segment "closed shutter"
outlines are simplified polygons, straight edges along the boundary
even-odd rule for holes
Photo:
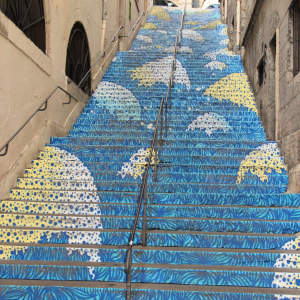
[[[300,27],[300,19],[299,21],[300,13],[300,1],[298,0],[295,5],[294,7],[293,22],[293,54],[294,72],[294,76],[298,74],[300,70],[300,44],[299,46],[300,41],[299,36],[300,30],[299,25]]]

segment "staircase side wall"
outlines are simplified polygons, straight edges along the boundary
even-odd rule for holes
[[[75,1],[45,0],[44,3],[46,30],[46,54],[41,51],[0,11],[0,66],[1,70],[0,79],[0,147],[9,139],[39,106],[53,89],[58,85],[72,93],[76,86],[65,76],[66,52],[71,30],[75,22],[80,21],[86,30],[90,49],[91,65],[95,62],[102,52],[101,38],[102,32],[102,1],[87,0],[83,1]],[[37,157],[38,150],[43,150],[45,143],[49,142],[51,136],[66,136],[82,110],[89,97],[79,90],[75,96],[80,102],[72,101],[71,105],[62,105],[70,99],[58,90],[50,100],[46,111],[38,113],[22,131],[9,145],[8,154],[4,157],[0,157],[0,199],[7,199],[11,187],[16,187],[16,179],[23,176],[24,169],[30,167],[31,160]],[[105,46],[107,45],[120,25],[120,15],[124,14],[124,19],[127,23],[127,28],[134,24],[144,9],[144,0],[138,0],[140,12],[136,9],[134,1],[132,1],[132,8],[131,21],[129,21],[128,8],[130,2],[126,0],[126,11],[119,11],[119,0],[108,0],[108,15],[107,28],[105,36]],[[119,48],[120,39],[116,39],[116,42],[109,47],[104,58],[99,61],[92,72],[92,89],[95,89]],[[133,38],[126,42],[126,47],[130,48]]]
[[[241,0],[241,32],[240,36],[242,51],[241,50],[243,63],[254,93],[261,120],[265,130],[268,139],[278,141],[281,150],[281,154],[285,157],[285,162],[288,166],[290,175],[289,188],[289,192],[300,192],[300,91],[299,87],[300,79],[300,74],[293,76],[293,26],[291,10],[292,0],[283,1],[279,0]],[[227,22],[230,41],[229,47],[235,51],[236,37],[236,24],[233,25],[237,13],[235,0],[228,0],[228,18]],[[259,85],[259,66],[264,65],[263,79],[263,83]]]

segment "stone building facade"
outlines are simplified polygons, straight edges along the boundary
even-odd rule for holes
[[[228,24],[229,49],[241,54],[243,63],[254,93],[261,121],[264,127],[268,139],[277,141],[289,170],[289,192],[300,192],[300,104],[299,43],[300,39],[299,20],[299,14],[300,0],[221,0],[221,9],[222,21]]]
[[[25,7],[26,3],[33,3],[37,7],[28,12],[32,15],[36,13],[36,9],[41,10],[39,18],[29,24],[28,13],[23,16],[27,23],[16,22],[13,11],[8,11],[7,6],[10,10],[9,0],[0,0],[0,115],[0,149],[41,104],[57,85],[71,93],[75,90],[76,85],[66,74],[67,51],[73,28],[78,25],[85,32],[89,51],[89,66],[97,62],[91,73],[90,86],[90,92],[96,88],[107,68],[118,50],[128,50],[140,27],[147,17],[143,16],[129,37],[125,37],[148,6],[150,11],[152,4],[152,0],[105,0],[98,1],[90,0],[49,0],[17,1]],[[82,110],[89,97],[79,89],[75,96],[79,102],[72,100],[70,105],[63,105],[63,102],[68,102],[70,98],[58,89],[47,103],[47,109],[36,114],[26,126],[9,144],[7,156],[0,156],[0,200],[8,197],[9,188],[16,186],[16,178],[22,176],[25,168],[29,167],[32,159],[36,158],[36,153],[44,147],[45,143],[49,142],[50,136],[66,136]],[[43,46],[38,47],[24,28],[38,23],[43,24],[38,33],[44,36],[38,38]],[[98,60],[102,52],[107,46],[121,24],[124,28],[119,31],[114,42],[108,47],[104,57]]]

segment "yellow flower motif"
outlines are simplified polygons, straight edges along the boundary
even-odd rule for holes
[[[144,29],[149,29],[156,30],[157,28],[157,26],[155,24],[151,23],[147,23],[141,28]]]
[[[189,21],[184,23],[186,25],[195,25],[202,24],[196,21]]]
[[[166,20],[167,21],[171,21],[171,19],[169,15],[166,11],[166,10],[159,6],[153,6],[152,10],[151,11],[150,15],[152,15],[160,19]]]
[[[163,46],[156,46],[157,49],[158,47],[158,49],[162,47]]]
[[[187,12],[187,15],[198,15],[204,13],[211,13],[214,11],[210,10],[201,10],[195,13],[196,12]]]
[[[150,156],[151,148],[147,148],[146,150],[140,149],[130,158],[130,162],[125,162],[122,167],[121,171],[118,172],[117,175],[121,175],[123,179],[124,178],[128,175],[132,176],[136,180],[139,176],[141,180],[148,164],[148,159]],[[154,165],[155,163],[155,152],[153,149],[151,161],[150,165]],[[159,162],[158,158],[157,160],[157,164]]]
[[[258,176],[262,182],[268,181],[268,176],[274,169],[278,173],[282,173],[282,170],[286,170],[286,167],[283,165],[282,160],[279,155],[279,151],[275,144],[266,144],[259,147],[248,155],[246,157],[242,162],[239,169],[238,176],[236,184],[241,184],[242,180],[245,178],[245,174],[249,171],[254,175]]]
[[[224,100],[228,100],[235,104],[242,105],[255,112],[258,113],[255,103],[254,98],[247,79],[247,75],[244,73],[233,73],[223,78],[211,86],[205,91],[204,95],[208,96],[212,96],[220,101]]]
[[[217,27],[217,25],[222,25],[221,21],[219,20],[215,21],[214,21],[207,24],[199,27],[199,29],[216,29]]]
[[[138,86],[143,86],[143,85],[147,87],[147,86],[150,87],[157,82],[151,70],[150,66],[151,66],[149,62],[141,67],[138,67],[134,70],[130,70],[127,72],[133,72],[132,76],[131,74],[132,80],[138,80],[139,82]]]

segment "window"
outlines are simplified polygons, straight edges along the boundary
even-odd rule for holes
[[[300,35],[300,30],[299,25],[300,27],[300,0],[297,0],[293,8],[293,72],[295,77],[299,72],[300,70],[300,40],[299,33]]]
[[[21,31],[39,48],[45,53],[45,21],[43,4],[43,0],[33,0],[29,1],[25,0],[0,0],[0,9]]]
[[[270,42],[270,47],[273,60],[275,61],[276,57],[276,33],[275,33],[271,41]]]
[[[82,23],[76,22],[71,32],[68,46],[67,50],[66,67],[66,74],[74,83],[78,85],[86,75],[90,68],[90,58],[88,41],[86,33]],[[80,88],[88,95],[90,95],[91,87],[91,74],[89,74],[81,85]]]
[[[264,80],[265,69],[264,62],[264,57],[259,64],[257,69],[258,71],[258,85],[260,88],[263,84]]]

